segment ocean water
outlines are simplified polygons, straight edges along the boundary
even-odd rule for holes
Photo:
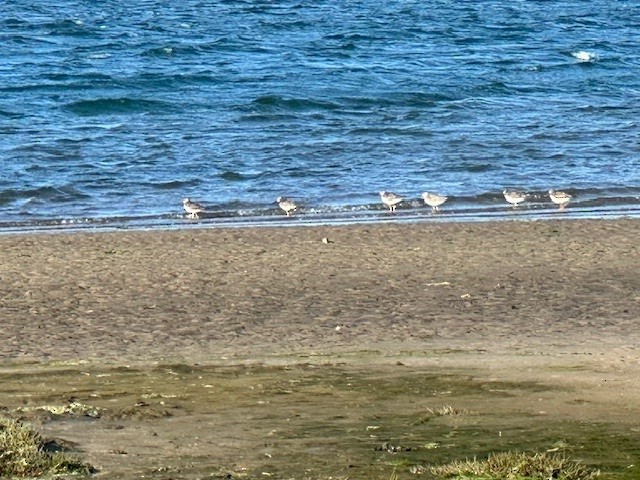
[[[637,216],[640,212],[640,3],[610,0],[520,1],[376,0],[180,1],[39,2],[4,0],[0,24],[0,232],[33,228],[155,227],[282,222],[343,222],[427,219],[535,218],[559,214],[545,194],[549,188],[565,190],[575,196],[562,216]],[[390,190],[408,197],[395,215],[386,213],[378,197],[379,190]],[[515,210],[507,206],[500,192],[509,186],[530,192],[529,202]],[[440,214],[434,216],[419,198],[424,190],[450,195]],[[184,218],[181,202],[186,196],[205,204],[208,211],[199,222]],[[301,207],[298,215],[287,220],[274,202],[279,195],[292,197]]]

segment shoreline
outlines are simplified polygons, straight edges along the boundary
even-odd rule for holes
[[[106,203],[90,204],[65,204],[67,208],[56,208],[44,210],[7,210],[0,217],[0,234],[32,230],[81,229],[89,228],[104,229],[134,228],[173,229],[192,223],[209,226],[224,226],[237,227],[267,225],[282,226],[288,223],[333,224],[388,222],[387,208],[381,203],[378,193],[340,195],[336,198],[326,192],[308,197],[292,196],[298,207],[294,218],[283,221],[283,213],[273,200],[251,198],[237,199],[225,203],[205,195],[197,199],[205,208],[199,222],[188,222],[182,206],[176,199],[162,191],[152,209],[148,206],[140,210],[125,210],[126,205]],[[398,221],[482,221],[486,219],[505,220],[515,217],[534,220],[553,218],[559,213],[565,218],[640,217],[640,188],[612,186],[608,188],[569,188],[566,192],[573,196],[565,210],[558,212],[558,206],[549,199],[548,190],[524,189],[526,200],[515,208],[507,202],[501,189],[492,189],[471,193],[465,190],[451,194],[436,216],[413,187],[410,195],[401,195],[404,199],[393,217]]]
[[[565,209],[537,205],[512,207],[501,205],[488,208],[457,208],[433,213],[429,207],[411,205],[392,214],[381,208],[326,212],[299,212],[288,218],[277,209],[266,215],[238,215],[231,212],[209,212],[201,215],[201,219],[193,220],[182,214],[134,217],[69,218],[43,219],[28,221],[0,221],[0,236],[69,233],[91,233],[152,231],[150,232],[201,229],[309,227],[333,227],[384,224],[392,223],[405,224],[467,223],[520,221],[529,222],[563,220],[609,220],[640,219],[640,210],[633,204],[580,207],[574,205]]]

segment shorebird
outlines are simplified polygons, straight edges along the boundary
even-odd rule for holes
[[[276,201],[281,209],[285,212],[287,216],[291,216],[292,212],[297,210],[297,206],[294,202],[290,200],[285,197],[277,197]]]
[[[425,203],[432,208],[433,211],[439,211],[439,207],[447,201],[448,198],[449,197],[427,192],[422,193],[422,197]]]
[[[388,206],[390,211],[393,212],[396,210],[396,206],[404,200],[404,198],[392,192],[385,191],[381,191],[380,194],[381,200],[384,205]]]
[[[509,190],[505,189],[503,192],[504,197],[506,201],[514,206],[518,206],[518,204],[524,202],[526,199],[526,193],[515,190]]]
[[[198,203],[192,201],[188,198],[183,198],[183,206],[184,210],[188,213],[189,218],[193,218],[200,219],[199,214],[204,212],[205,210],[204,206]]]
[[[572,197],[573,196],[565,192],[552,190],[551,188],[548,193],[550,198],[552,202],[558,205],[560,209],[563,209],[566,204],[571,200]]]

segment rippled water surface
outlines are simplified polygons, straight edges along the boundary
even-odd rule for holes
[[[640,64],[638,58],[640,3],[616,1],[488,1],[484,2],[424,1],[184,1],[36,2],[6,0],[0,20],[0,229],[62,224],[179,226],[193,223],[183,218],[181,199],[188,196],[207,205],[203,223],[283,220],[274,199],[285,194],[301,204],[296,222],[388,220],[377,193],[384,189],[408,196],[395,218],[433,218],[420,199],[421,191],[435,191],[451,196],[438,218],[491,218],[514,213],[500,194],[505,187],[522,188],[531,195],[518,212],[526,218],[556,211],[545,192],[550,188],[563,189],[575,196],[564,214],[637,216],[640,211]]]

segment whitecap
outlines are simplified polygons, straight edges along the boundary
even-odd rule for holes
[[[92,126],[94,127],[107,130],[111,130],[120,128],[125,124],[119,123],[115,123],[111,124],[96,124]]]
[[[598,60],[598,56],[596,53],[582,50],[574,52],[570,54],[576,59],[581,62],[594,62]]]

